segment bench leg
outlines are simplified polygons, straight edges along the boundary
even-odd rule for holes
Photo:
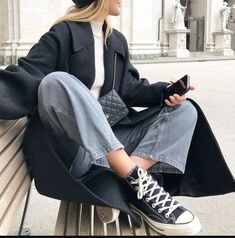
[[[31,185],[27,193],[27,195],[24,208],[22,217],[20,226],[18,234],[18,236],[24,235],[22,236],[29,236],[31,233],[30,229],[28,228],[23,229],[23,227],[27,211],[28,207],[29,200],[31,192],[31,186],[33,185]]]

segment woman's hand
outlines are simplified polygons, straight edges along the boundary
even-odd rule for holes
[[[186,96],[184,95],[181,96],[177,94],[173,94],[175,95],[170,96],[168,100],[167,98],[165,101],[165,104],[170,107],[172,107],[178,105],[179,105],[185,101],[186,101]],[[195,90],[195,87],[191,85],[190,84],[189,90]],[[177,80],[175,81],[171,81],[171,84],[175,83]]]

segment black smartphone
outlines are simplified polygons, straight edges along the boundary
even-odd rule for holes
[[[177,94],[181,96],[188,92],[189,91],[190,83],[190,77],[189,75],[185,75],[181,78],[175,83],[167,87],[166,90],[169,95],[170,96],[174,94]]]
[[[175,94],[177,94],[181,96],[185,94],[189,91],[190,83],[190,77],[189,75],[185,75],[173,84],[167,87],[163,90],[163,93],[162,104],[165,105],[164,101],[165,99],[169,99],[169,97]]]

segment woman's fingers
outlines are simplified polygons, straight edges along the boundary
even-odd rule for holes
[[[170,96],[169,98],[171,103],[176,104],[174,105],[178,104],[178,100],[173,96]]]
[[[178,94],[174,94],[171,99],[171,102],[177,104],[179,104],[185,101],[186,99],[185,95],[179,96]]]
[[[166,98],[165,103],[167,106],[171,107],[176,106],[168,100]]]
[[[178,80],[177,79],[173,79],[169,82],[172,84],[176,83]]]
[[[180,96],[177,94],[172,95],[174,96],[170,96],[168,100],[165,100],[165,102],[167,106],[172,106],[170,107],[177,105],[178,105],[185,101],[186,99],[187,98],[183,95],[184,96]]]
[[[177,102],[181,101],[181,97],[177,94],[174,94],[173,96],[174,98]]]
[[[190,85],[189,89],[191,90],[195,90],[196,89],[195,86],[191,85]]]

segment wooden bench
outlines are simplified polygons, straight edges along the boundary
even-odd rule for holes
[[[19,235],[21,235],[28,203],[32,178],[31,179],[29,170],[23,156],[22,145],[22,141],[27,120],[26,117],[16,121],[6,121],[0,120],[0,235],[7,235],[15,215],[20,207],[26,195],[27,195],[22,220],[20,226]],[[142,225],[140,229],[133,228],[130,217],[124,214],[120,215],[118,220],[110,224],[105,224],[100,221],[95,210],[95,206],[90,206],[77,203],[72,203],[61,201],[54,234],[63,236],[70,235],[88,235],[86,236],[99,235],[103,236],[112,235],[126,235],[130,236],[139,235],[158,235],[146,223],[142,221]]]
[[[7,235],[11,225],[12,221],[22,202],[25,196],[29,191],[31,183],[31,179],[29,174],[29,170],[24,159],[22,149],[22,141],[25,128],[27,121],[26,117],[16,121],[0,121],[0,235]],[[20,228],[20,233],[23,223],[23,218]]]

